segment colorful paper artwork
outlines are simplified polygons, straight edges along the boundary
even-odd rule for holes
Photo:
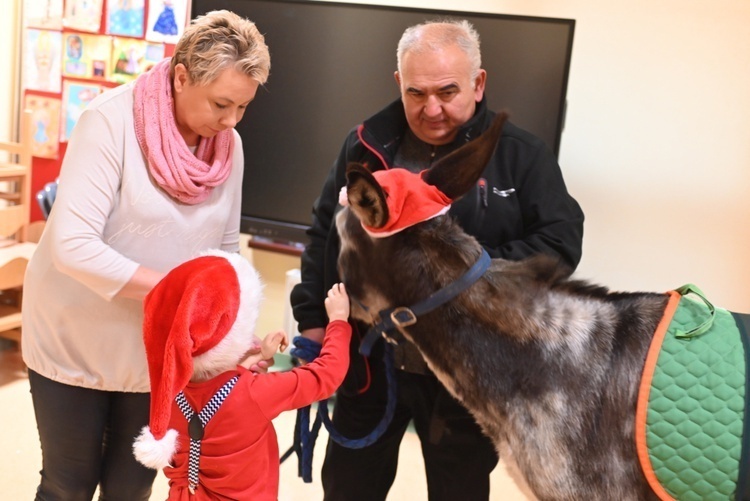
[[[107,34],[133,37],[142,38],[144,34],[144,0],[107,0],[107,25],[106,30]]]
[[[110,80],[119,83],[125,83],[131,81],[141,74],[149,69],[160,60],[164,58],[164,44],[149,43],[143,40],[128,39],[115,37],[113,41],[112,60],[112,74]]]
[[[32,111],[32,154],[37,157],[49,158],[58,159],[59,141],[59,132],[61,113],[61,99],[55,98],[32,95],[25,95],[24,108]]]
[[[25,27],[62,30],[63,0],[25,0],[23,4],[24,20]]]
[[[112,46],[112,40],[110,36],[92,35],[77,33],[63,33],[63,40],[64,46],[62,75],[71,77],[103,80],[109,78]]]
[[[63,21],[63,26],[67,28],[96,33],[100,30],[103,3],[103,0],[66,0]]]
[[[146,34],[146,39],[150,41],[175,44],[184,31],[187,22],[188,0],[150,0],[149,7],[149,13]]]
[[[175,44],[183,33],[188,20],[190,0],[22,0],[24,33],[22,61],[22,78],[24,90],[58,94],[52,97],[25,92],[24,106],[32,111],[34,156],[55,159],[59,157],[59,143],[68,140],[80,116],[91,101],[114,83],[123,84],[130,82],[151,68],[165,57],[165,43]]]
[[[53,31],[33,29],[27,29],[24,47],[23,74],[24,87],[27,89],[59,93],[61,88],[61,72],[62,34],[57,31]]]
[[[93,84],[66,80],[64,84],[63,97],[63,120],[60,141],[64,142],[67,141],[71,134],[75,125],[86,107],[93,99],[103,91],[102,87],[96,84]]]

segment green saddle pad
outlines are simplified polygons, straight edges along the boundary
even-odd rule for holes
[[[733,315],[729,311],[713,307],[694,286],[687,286],[674,292],[662,324],[668,323],[667,331],[655,335],[644,373],[639,401],[638,420],[644,421],[639,428],[641,447],[645,444],[647,451],[639,450],[641,462],[655,492],[663,499],[677,499],[691,501],[734,500],[740,469],[746,400],[745,396],[746,368],[744,341]],[[699,300],[683,295],[691,292],[697,293]],[[641,409],[646,400],[643,392],[647,393],[647,408]],[[665,318],[672,313],[671,319]]]

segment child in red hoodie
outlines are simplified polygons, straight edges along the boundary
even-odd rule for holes
[[[258,374],[247,370],[261,359],[269,359],[279,347],[287,346],[287,336],[282,332],[268,333],[258,354],[254,329],[262,294],[260,278],[249,262],[237,254],[213,251],[176,267],[149,293],[144,302],[144,338],[152,388],[150,421],[134,444],[134,454],[141,463],[152,468],[163,468],[170,485],[169,500],[276,500],[278,495],[279,469],[278,443],[272,420],[282,412],[306,406],[331,396],[341,383],[348,367],[351,328],[348,323],[349,301],[343,284],[337,284],[329,291],[326,306],[329,322],[320,355],[312,362],[287,372]]]

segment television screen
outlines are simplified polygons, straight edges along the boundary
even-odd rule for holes
[[[396,69],[396,46],[406,27],[431,19],[453,17],[468,19],[480,34],[483,68],[487,70],[486,96],[491,110],[508,110],[512,121],[543,139],[554,152],[558,154],[564,119],[566,90],[573,42],[574,20],[298,0],[192,0],[193,17],[215,9],[227,9],[253,21],[264,35],[271,53],[271,70],[268,82],[258,92],[237,129],[242,138],[245,157],[241,232],[270,240],[301,245],[307,241],[305,231],[311,222],[313,204],[348,132],[355,126],[398,97],[399,91],[393,75]]]

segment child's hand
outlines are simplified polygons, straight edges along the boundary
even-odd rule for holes
[[[239,364],[255,373],[266,373],[270,367],[274,365],[274,361],[273,357],[277,349],[285,350],[288,344],[288,339],[286,334],[282,331],[278,331],[273,333],[270,333],[262,340],[257,341]]]
[[[261,352],[264,359],[272,358],[276,352],[285,350],[288,345],[288,338],[285,332],[281,331],[277,331],[272,333],[267,334],[263,340],[261,346]]]
[[[350,311],[349,298],[347,294],[343,283],[337,283],[332,286],[325,300],[325,307],[330,321],[339,320],[347,321]]]

